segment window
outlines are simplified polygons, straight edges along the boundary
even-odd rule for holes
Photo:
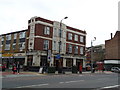
[[[54,45],[53,50],[56,50],[56,41],[54,41],[54,43],[53,47]]]
[[[25,42],[20,42],[19,45],[19,49],[21,50],[25,49]]]
[[[45,26],[44,30],[44,34],[49,35],[50,35],[50,27],[46,26]]]
[[[77,54],[78,54],[78,46],[74,46],[74,53]]]
[[[82,36],[80,36],[80,42],[84,42],[84,37]]]
[[[12,47],[14,51],[16,48],[16,43],[13,43]]]
[[[72,33],[68,33],[68,40],[72,40]]]
[[[54,28],[54,36],[57,36],[57,28]]]
[[[68,53],[72,53],[72,45],[70,43],[68,46]]]
[[[25,32],[20,32],[19,35],[20,38],[25,38]]]
[[[59,34],[58,32],[59,36],[58,34],[59,37],[63,37],[63,33],[62,35],[63,30],[59,29]]]
[[[11,40],[11,35],[6,35],[6,40]]]
[[[1,41],[4,41],[4,37],[3,35]]]
[[[6,44],[5,46],[5,50],[10,50],[10,44]]]
[[[63,38],[66,38],[66,32],[64,30],[63,34]]]
[[[78,41],[78,35],[74,35],[74,40],[77,41]]]
[[[67,59],[66,62],[66,67],[72,67],[73,65],[73,60],[71,59]]]
[[[49,48],[49,40],[44,40],[43,50],[44,48],[44,50],[48,50]]]
[[[18,38],[17,37],[17,33],[14,34],[14,39]]]
[[[83,47],[82,47],[80,47],[80,54],[85,54],[83,53],[84,49]]]

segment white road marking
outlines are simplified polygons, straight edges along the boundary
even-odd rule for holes
[[[76,81],[69,81],[63,82],[59,82],[60,84],[67,83],[71,83],[84,81],[85,80],[78,80]]]
[[[41,86],[49,85],[47,82],[46,84],[42,84],[34,85],[23,86],[17,87],[15,88],[25,88],[30,87]]]
[[[119,87],[120,85],[115,85],[113,86],[108,86],[100,88],[99,90],[111,88]]]

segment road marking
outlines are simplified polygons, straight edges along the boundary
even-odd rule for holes
[[[23,86],[17,87],[15,88],[25,88],[30,87],[41,86],[49,85],[47,82],[46,84],[42,84],[34,85]]]
[[[60,84],[67,83],[71,83],[84,81],[85,80],[78,80],[76,81],[69,81],[63,82],[59,82]]]
[[[109,86],[100,88],[99,90],[111,88],[119,87],[120,85],[115,85],[113,86]]]

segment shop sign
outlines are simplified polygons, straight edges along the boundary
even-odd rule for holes
[[[6,53],[8,54],[2,54],[2,57],[13,57],[14,54],[10,54]]]

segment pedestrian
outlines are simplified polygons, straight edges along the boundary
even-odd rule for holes
[[[82,73],[82,64],[79,65],[79,71],[81,75]]]
[[[103,67],[102,72],[106,71],[105,70],[105,67]]]
[[[19,75],[20,69],[20,63],[18,61],[16,66],[17,68],[17,72]]]
[[[17,71],[17,69],[15,63],[14,62],[12,69],[14,75]]]

